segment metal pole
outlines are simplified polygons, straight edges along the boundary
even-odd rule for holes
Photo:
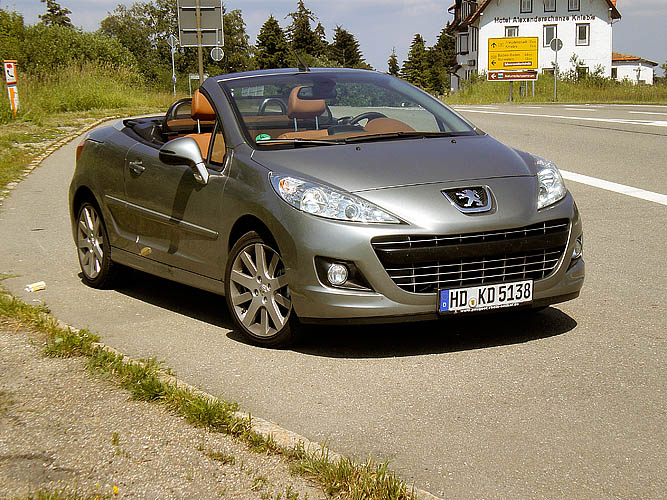
[[[513,102],[513,81],[510,81],[509,84],[509,102]]]
[[[534,99],[535,95],[535,82],[533,79],[532,84],[532,96]]]
[[[554,102],[557,102],[557,90],[558,70],[558,59],[557,54],[558,56],[558,51],[556,51],[555,56],[554,78]]]
[[[175,47],[174,45],[171,49],[171,50],[172,73],[173,91],[174,97],[176,94],[176,84],[175,63],[174,55],[175,51]]]
[[[199,86],[201,86],[203,82],[203,53],[202,44],[201,23],[201,19],[200,0],[196,0],[196,14],[197,32],[198,54],[199,76]]]

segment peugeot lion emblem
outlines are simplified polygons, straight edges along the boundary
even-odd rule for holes
[[[471,213],[484,212],[491,209],[492,201],[491,193],[488,187],[484,186],[473,186],[471,187],[463,187],[443,190],[442,193],[458,210],[464,213]]]

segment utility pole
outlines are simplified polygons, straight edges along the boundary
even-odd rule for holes
[[[202,86],[204,74],[203,69],[203,51],[202,44],[201,21],[201,11],[200,0],[196,0],[196,21],[197,33],[198,55],[199,81],[199,85]]]

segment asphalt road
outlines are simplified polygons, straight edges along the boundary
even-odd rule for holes
[[[308,340],[295,350],[269,350],[248,346],[231,328],[231,322],[222,298],[132,271],[118,290],[98,291],[85,287],[78,277],[78,265],[68,223],[67,188],[72,172],[75,141],[50,157],[12,193],[0,212],[0,272],[19,275],[4,282],[12,292],[28,300],[45,301],[57,317],[71,324],[100,332],[104,342],[132,356],[163,359],[183,380],[240,403],[241,408],[362,460],[370,454],[391,460],[392,467],[420,487],[445,498],[666,498],[667,494],[667,328],[665,247],[667,240],[667,206],[578,183],[568,182],[584,218],[587,279],[581,298],[530,316],[510,315],[432,323],[354,328],[314,328]],[[667,195],[667,108],[642,106],[540,106],[459,107],[474,123],[506,143],[552,159],[564,169]],[[24,285],[43,279],[48,289],[30,295],[22,291]]]

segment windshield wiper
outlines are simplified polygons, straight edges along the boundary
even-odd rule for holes
[[[339,140],[311,139],[294,138],[292,139],[272,139],[261,141],[257,141],[258,146],[259,145],[286,144],[292,144],[296,147],[300,147],[316,145],[340,145],[345,143]]]
[[[345,141],[347,143],[380,141],[385,140],[409,138],[421,138],[444,137],[452,137],[466,134],[459,132],[421,132],[415,131],[413,132],[396,132],[367,135],[363,135],[346,138]]]

